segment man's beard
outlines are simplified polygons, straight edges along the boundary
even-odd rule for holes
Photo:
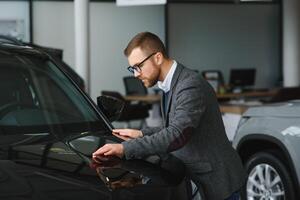
[[[158,78],[154,78],[156,79],[153,79],[149,80],[151,79],[146,79],[146,82],[144,82],[144,86],[148,88],[153,87],[155,84],[156,86],[156,84],[158,80]]]

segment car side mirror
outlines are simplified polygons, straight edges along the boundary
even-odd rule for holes
[[[105,95],[97,97],[97,105],[108,119],[111,122],[115,121],[119,119],[122,113],[124,106],[125,102],[124,102],[121,100],[114,97],[108,96],[103,96]]]

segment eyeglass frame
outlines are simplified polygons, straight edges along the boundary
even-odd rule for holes
[[[127,67],[128,71],[132,73],[133,75],[135,71],[139,73],[143,70],[140,68],[144,66],[141,66],[144,62],[151,58],[151,57],[157,53],[159,52],[155,52],[153,53],[148,56],[138,64],[131,66],[129,66]]]

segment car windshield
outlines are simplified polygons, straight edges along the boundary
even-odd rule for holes
[[[104,122],[88,100],[74,85],[58,67],[46,56],[28,55],[22,55],[18,54],[12,55],[7,55],[0,52],[0,78],[1,82],[0,87],[0,134],[24,132],[36,133],[47,132],[74,132],[104,130],[108,130]]]

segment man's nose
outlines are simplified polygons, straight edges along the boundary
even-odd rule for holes
[[[137,79],[139,77],[141,73],[136,70],[134,70],[134,75]]]

